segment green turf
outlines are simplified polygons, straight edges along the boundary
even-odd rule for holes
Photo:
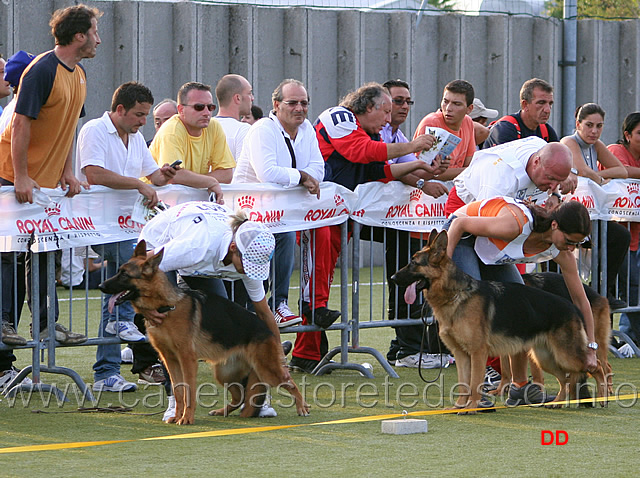
[[[335,371],[329,376],[293,375],[312,407],[310,417],[298,417],[293,407],[274,405],[280,416],[273,419],[243,419],[236,416],[225,418],[207,416],[212,398],[203,396],[196,412],[196,425],[189,427],[162,424],[160,418],[165,406],[159,386],[121,395],[106,392],[100,399],[99,405],[134,405],[132,413],[78,413],[75,400],[59,408],[53,397],[47,406],[38,395],[25,404],[18,396],[13,407],[5,397],[0,404],[0,448],[46,444],[110,440],[133,440],[129,442],[82,448],[0,455],[0,476],[75,476],[144,473],[153,475],[276,476],[317,473],[323,476],[566,476],[628,476],[637,469],[640,422],[640,406],[633,401],[614,401],[606,408],[568,408],[557,410],[519,407],[476,416],[434,415],[419,417],[428,420],[428,434],[401,436],[382,435],[379,419],[360,423],[322,424],[329,421],[394,413],[442,410],[440,399],[444,394],[444,405],[450,405],[449,392],[456,380],[454,366],[444,370],[439,378],[437,369],[422,371],[425,378],[437,381],[427,388],[415,369],[396,369],[401,378],[389,380],[371,356],[354,354],[349,357],[355,362],[371,362],[374,368],[375,379],[367,379],[352,371]],[[95,347],[58,348],[57,364],[74,368],[88,383],[92,382],[91,367],[95,358]],[[640,381],[640,360],[610,358],[614,373],[614,387],[629,384],[619,390],[620,396],[635,391]],[[278,425],[302,425],[281,430],[187,439],[139,441],[147,438]],[[360,344],[385,352],[394,331],[387,328],[361,330]],[[542,430],[566,430],[570,441],[564,446],[541,446]],[[44,374],[43,381],[64,388],[70,381],[58,375]],[[95,330],[98,315],[97,300],[90,301],[89,330]],[[361,317],[368,316],[368,288],[361,285]],[[200,364],[199,384],[213,382],[207,364]],[[374,310],[382,311],[380,287],[372,295]],[[74,306],[74,324],[81,324],[85,306]],[[18,351],[19,366],[29,363],[30,351]],[[331,347],[339,343],[339,332],[328,332]],[[28,318],[23,318],[19,331],[28,336]],[[136,380],[125,365],[122,373],[128,380]],[[68,302],[61,300],[62,323]],[[554,378],[546,380],[552,390],[556,388]],[[361,283],[369,282],[368,274],[362,274]],[[275,393],[274,401],[287,398]],[[426,404],[421,396],[426,387]],[[419,396],[411,396],[414,388]]]

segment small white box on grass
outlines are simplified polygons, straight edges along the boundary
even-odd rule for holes
[[[386,420],[382,421],[382,433],[387,434],[400,435],[422,433],[427,433],[428,429],[428,425],[427,420],[421,419],[398,419],[394,420]]]

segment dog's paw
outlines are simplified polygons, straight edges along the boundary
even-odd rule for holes
[[[309,416],[310,412],[310,406],[305,402],[301,408],[300,406],[297,410],[299,416]]]

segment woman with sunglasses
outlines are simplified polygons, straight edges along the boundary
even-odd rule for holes
[[[627,168],[611,153],[600,139],[604,124],[605,112],[600,106],[594,103],[586,103],[576,109],[575,115],[576,121],[576,129],[574,135],[562,137],[561,142],[570,148],[573,156],[573,164],[579,175],[590,179],[599,185],[603,185],[612,179],[628,177]],[[630,233],[626,227],[614,221],[607,221],[607,275],[608,297],[612,309],[624,308],[627,304],[616,295],[616,285],[618,273],[623,263],[630,245]],[[619,290],[623,290],[627,287],[620,284]]]
[[[577,201],[564,202],[554,209],[550,210],[532,204],[528,204],[503,196],[470,203],[460,208],[450,217],[448,225],[448,253],[451,258],[457,244],[473,247],[478,258],[476,277],[493,278],[523,283],[514,263],[537,263],[553,259],[562,269],[563,277],[573,301],[585,317],[585,327],[589,345],[595,342],[592,311],[579,276],[576,260],[572,252],[591,232],[591,222],[587,209]],[[590,348],[585,369],[595,370],[597,363],[595,349]]]

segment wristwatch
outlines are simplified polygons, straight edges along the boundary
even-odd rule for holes
[[[417,181],[416,186],[416,188],[421,189],[422,189],[425,183],[425,180],[421,178]]]
[[[588,348],[594,350],[598,350],[598,343],[594,342],[591,342],[587,344],[587,346]]]
[[[578,170],[574,167],[573,166],[570,170],[570,172],[576,175],[578,175]]]

